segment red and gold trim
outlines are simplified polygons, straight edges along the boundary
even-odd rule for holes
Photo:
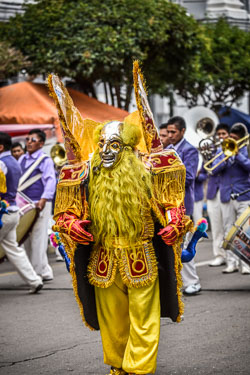
[[[116,249],[115,253],[118,260],[118,266],[122,279],[124,283],[127,287],[134,287],[138,288],[152,284],[156,280],[158,273],[157,262],[152,242],[145,241],[141,245],[131,249]]]
[[[157,174],[164,172],[168,170],[172,170],[176,168],[180,168],[180,170],[185,170],[185,167],[177,153],[173,150],[167,150],[159,153],[153,153],[149,155],[145,155],[143,159],[146,169],[150,170],[152,173]]]
[[[168,221],[166,215],[166,211],[175,207],[179,207],[184,204],[185,188],[185,182],[186,170],[184,165],[178,155],[174,150],[169,150],[144,156],[143,161],[145,166],[150,172],[152,176],[153,194],[152,193],[151,204],[152,210],[163,227],[166,227]]]
[[[89,163],[87,162],[82,162],[72,165],[67,165],[62,168],[59,178],[59,180],[58,184],[61,185],[75,185],[79,184],[87,178],[89,173]]]
[[[102,247],[98,247],[100,248],[95,248],[92,252],[90,260],[88,267],[88,276],[90,284],[98,287],[105,288],[111,286],[115,279],[116,272],[117,268],[117,260],[115,256],[113,251],[105,249]]]
[[[88,216],[88,204],[86,200],[85,193],[85,189],[82,188],[82,183],[87,179],[89,171],[89,165],[87,162],[84,162],[73,165],[67,165],[62,168],[60,175],[56,193],[56,198],[54,210],[54,219],[57,220],[59,215],[61,215],[66,212],[72,213],[82,220],[86,220]]]
[[[107,288],[114,282],[117,269],[118,266],[121,276],[125,285],[129,287],[142,287],[151,284],[157,277],[158,273],[156,256],[153,247],[152,242],[145,241],[133,248],[125,247],[127,248],[119,248],[108,250],[101,247],[93,251],[88,268],[88,273],[89,281],[92,285],[103,288]]]

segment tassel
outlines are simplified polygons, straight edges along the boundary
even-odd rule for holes
[[[67,267],[68,272],[70,272],[70,260],[66,252],[63,244],[62,243],[58,232],[56,232],[51,234],[50,239],[52,244],[55,248],[58,247],[58,249],[66,264],[66,269]]]

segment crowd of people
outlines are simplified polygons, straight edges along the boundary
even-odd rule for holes
[[[6,177],[7,192],[1,195],[1,199],[6,199],[10,205],[8,209],[10,215],[3,216],[4,227],[0,232],[1,245],[9,260],[30,287],[30,293],[37,293],[46,281],[53,280],[53,272],[48,262],[47,252],[48,244],[48,228],[52,214],[52,202],[55,196],[56,179],[53,161],[42,150],[46,137],[45,133],[38,129],[34,129],[27,135],[25,148],[19,143],[12,143],[11,138],[8,134],[0,132],[0,167]],[[247,147],[240,148],[237,154],[214,168],[209,174],[203,165],[198,171],[198,163],[199,155],[198,150],[185,139],[186,124],[182,117],[177,116],[171,118],[160,126],[160,138],[164,149],[175,149],[186,167],[185,198],[185,204],[186,214],[192,217],[194,224],[202,217],[206,206],[211,230],[213,252],[214,258],[209,262],[209,267],[227,266],[221,271],[225,274],[240,271],[245,275],[250,274],[250,267],[236,256],[229,250],[225,251],[221,244],[234,223],[250,204],[250,182],[249,178],[250,164]],[[18,246],[16,238],[16,228],[19,222],[18,209],[15,200],[16,192],[22,192],[36,205],[39,215],[22,246]],[[200,293],[201,287],[194,260],[183,264],[182,274],[184,294],[189,295]],[[227,124],[219,123],[216,128],[215,133],[218,140],[222,141],[230,137],[236,140],[243,138],[246,133],[243,124],[236,124],[230,129]],[[231,199],[231,193],[244,193],[235,199]],[[190,238],[187,234],[184,244],[184,249]],[[63,259],[57,252],[57,259]]]
[[[240,270],[242,274],[246,275],[250,274],[250,266],[234,255],[232,251],[226,250],[222,247],[223,241],[234,224],[250,203],[250,181],[249,177],[250,167],[250,163],[247,146],[241,147],[236,154],[222,161],[225,157],[221,147],[218,147],[217,154],[221,153],[213,163],[214,168],[208,172],[204,167],[204,163],[198,171],[198,150],[189,143],[185,138],[186,125],[183,118],[178,116],[170,119],[167,123],[163,123],[160,127],[160,137],[165,149],[173,148],[177,151],[186,167],[186,187],[185,206],[188,214],[192,217],[195,223],[203,215],[204,203],[206,203],[213,243],[213,253],[214,257],[208,265],[212,267],[226,266],[222,271],[224,274],[236,272]],[[244,124],[235,124],[230,128],[227,124],[219,123],[215,130],[215,138],[221,142],[229,138],[239,141],[245,137],[248,132]],[[182,273],[185,294],[196,294],[202,289],[195,268],[194,260],[184,265]],[[235,193],[242,193],[235,200],[230,195]]]

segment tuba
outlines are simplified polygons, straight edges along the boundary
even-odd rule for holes
[[[61,168],[61,167],[67,163],[67,157],[65,149],[61,144],[57,143],[51,148],[50,155],[57,169]]]
[[[191,144],[197,148],[199,148],[199,144],[202,139],[207,139],[213,135],[217,124],[219,120],[216,114],[211,109],[201,106],[197,106],[190,109],[184,113],[183,117],[186,123],[187,128],[185,133],[185,137]]]
[[[190,109],[184,113],[183,117],[186,123],[187,129],[186,127],[185,137],[189,143],[190,143],[200,151],[199,158],[199,162],[198,171],[201,167],[203,160],[207,160],[210,156],[212,148],[214,148],[215,140],[214,142],[213,136],[216,126],[219,122],[219,119],[215,113],[211,109],[201,106],[197,106]]]

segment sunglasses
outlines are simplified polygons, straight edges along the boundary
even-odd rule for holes
[[[25,138],[27,142],[39,142],[39,139],[38,139],[34,137],[27,137]]]

